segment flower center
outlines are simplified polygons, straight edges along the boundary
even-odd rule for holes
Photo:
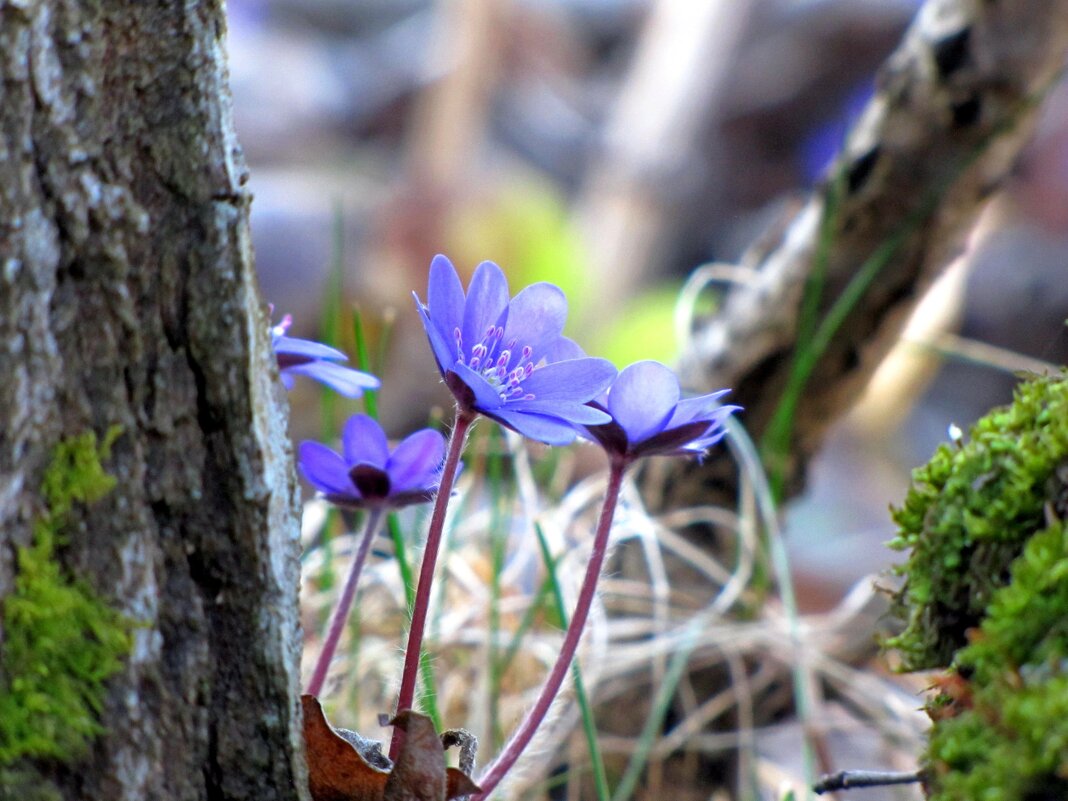
[[[465,349],[460,328],[455,328],[454,333],[459,361],[478,373],[492,386],[496,389],[502,401],[533,400],[535,396],[522,388],[522,382],[533,373],[537,366],[532,360],[533,350],[528,344],[519,348],[517,340],[513,339],[501,348],[504,330],[499,326],[490,326],[480,341],[472,346],[465,356]]]

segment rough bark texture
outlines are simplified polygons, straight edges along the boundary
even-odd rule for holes
[[[0,601],[12,590],[15,548],[30,542],[42,472],[57,441],[117,424],[124,428],[105,467],[118,478],[118,487],[97,505],[77,511],[62,563],[140,623],[126,669],[111,680],[102,721],[108,731],[77,764],[32,766],[67,799],[296,799],[306,797],[298,712],[297,501],[285,414],[252,267],[244,159],[233,135],[223,46],[224,14],[219,2],[0,1],[0,416]]]
[[[891,346],[925,288],[946,267],[990,196],[1005,179],[1030,135],[1042,95],[1063,66],[1068,48],[1068,1],[1055,0],[934,0],[923,7],[903,42],[879,74],[877,93],[851,136],[839,166],[844,172],[817,316],[822,319],[872,253],[898,239],[891,256],[840,327],[810,377],[795,416],[788,471],[795,491],[800,485],[806,461],[818,447],[828,426],[850,406]],[[794,360],[804,288],[811,276],[829,186],[809,199],[789,224],[743,259],[754,270],[752,283],[734,287],[719,313],[697,329],[682,365],[684,383],[701,390],[732,386],[732,401],[745,406],[744,423],[756,439],[762,435],[780,399]],[[731,483],[729,466],[715,460],[704,466],[678,466],[664,483],[666,504],[690,504]]]

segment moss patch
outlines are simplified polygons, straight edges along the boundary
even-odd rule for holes
[[[122,661],[131,648],[131,622],[107,604],[85,581],[66,574],[55,557],[74,504],[92,504],[112,490],[116,481],[101,466],[122,429],[113,426],[100,443],[92,431],[59,444],[42,481],[42,496],[47,510],[35,523],[33,544],[18,551],[15,587],[3,602],[3,661],[0,667],[0,766],[25,757],[52,757],[66,760],[84,754],[89,740],[102,731],[97,719],[104,700],[104,680],[121,669]],[[18,774],[3,769],[0,778],[8,785]]]
[[[928,787],[932,801],[1011,801],[1068,798],[1068,528],[1060,521],[1032,537],[1013,565],[1009,584],[995,593],[981,628],[972,635],[973,642],[957,654],[957,691],[952,702],[941,696],[931,702],[937,712],[927,756]]]
[[[973,427],[968,444],[942,446],[928,464],[915,471],[906,503],[893,514],[901,530],[895,547],[911,549],[904,571],[907,581],[895,601],[908,625],[902,634],[887,644],[901,650],[905,669],[948,667],[926,709],[934,722],[923,761],[927,794],[931,801],[1050,801],[1068,798],[1068,525],[1063,521],[1068,513],[1068,372],[1057,376],[1037,378],[1020,385],[1013,403],[984,417]]]
[[[1068,374],[1037,378],[1019,386],[1013,404],[994,411],[975,424],[965,445],[942,445],[928,464],[913,472],[912,486],[902,507],[892,512],[900,533],[891,546],[912,551],[901,571],[908,577],[895,606],[907,623],[904,632],[887,644],[900,651],[906,670],[948,666],[957,650],[966,644],[966,631],[979,625],[995,592],[1008,581],[1008,567],[1031,536],[1045,527],[1045,507],[1065,484],[1056,475],[1068,465]]]

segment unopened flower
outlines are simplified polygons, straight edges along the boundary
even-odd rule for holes
[[[314,440],[303,442],[299,448],[299,463],[304,476],[335,505],[351,508],[396,508],[430,500],[439,487],[446,441],[438,431],[423,429],[408,436],[391,451],[384,431],[374,419],[364,414],[355,414],[344,425],[342,437],[342,454]]]
[[[537,282],[510,299],[507,280],[500,268],[492,262],[482,262],[474,273],[466,295],[455,269],[446,257],[439,255],[431,262],[426,305],[415,297],[439,370],[463,411],[480,413],[530,438],[553,445],[567,444],[575,438],[574,425],[608,423],[608,415],[585,404],[603,392],[617,372],[607,360],[587,357],[578,345],[562,335],[567,312],[567,301],[559,287]]]
[[[286,332],[292,323],[292,315],[286,315],[279,324],[271,328],[272,342],[283,382],[287,388],[292,388],[294,375],[303,375],[315,379],[348,397],[359,397],[364,390],[377,389],[381,382],[370,374],[335,363],[348,360],[345,354],[331,347],[314,341],[286,336]]]
[[[583,427],[580,434],[598,443],[612,456],[630,460],[652,455],[702,455],[724,436],[726,418],[741,407],[720,405],[718,401],[729,389],[682,400],[677,376],[667,366],[654,361],[639,361],[623,369],[604,395],[592,404],[608,412],[612,419],[608,423]]]

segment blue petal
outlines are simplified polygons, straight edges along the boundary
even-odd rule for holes
[[[503,338],[504,346],[519,348],[530,345],[536,359],[561,336],[567,314],[567,302],[563,292],[552,284],[541,282],[525,288],[510,301],[508,308],[508,318]]]
[[[321,361],[316,361],[284,368],[283,376],[295,374],[303,375],[319,381],[345,396],[353,398],[360,397],[363,391],[369,389],[377,389],[380,385],[379,379],[367,373],[331,362]]]
[[[426,307],[421,304],[416,296],[418,310],[440,372],[444,375],[456,362],[456,349],[455,340],[451,338],[445,338],[439,329],[434,323]]]
[[[280,336],[273,340],[275,352],[307,357],[311,359],[329,359],[346,361],[347,357],[344,353],[324,344],[309,340],[284,336]]]
[[[571,426],[555,418],[538,414],[518,412],[512,412],[507,409],[503,409],[494,412],[491,417],[507,427],[530,439],[552,445],[567,445],[574,441],[577,433]]]
[[[560,336],[553,342],[547,345],[543,344],[542,348],[539,352],[540,357],[544,359],[547,364],[562,361],[581,358],[586,358],[586,354],[580,346],[572,340],[564,336]]]
[[[663,430],[679,402],[680,393],[677,377],[669,368],[655,361],[640,361],[625,368],[619,374],[608,393],[608,411],[625,432],[632,446]]]
[[[449,259],[439,254],[433,258],[429,269],[428,288],[428,300],[429,314],[434,326],[446,343],[455,343],[454,330],[462,327],[464,311],[464,293],[458,274]],[[445,362],[456,360],[455,344],[452,344],[452,359]]]
[[[481,411],[491,411],[501,407],[503,403],[497,390],[477,372],[462,364],[457,364],[452,369],[472,391],[475,397],[474,407]]]
[[[583,403],[596,397],[611,384],[616,375],[616,368],[608,360],[587,357],[548,364],[538,368],[522,382],[522,388],[538,400],[568,400]]]
[[[604,412],[576,401],[559,401],[534,399],[530,401],[519,401],[507,403],[507,410],[528,413],[535,413],[559,418],[573,424],[588,425],[598,425],[610,422],[612,418]]]
[[[348,475],[348,468],[343,458],[333,450],[320,443],[312,441],[304,441],[299,447],[299,465],[306,479],[319,490],[327,494],[344,495],[360,497]]]
[[[355,414],[349,418],[344,427],[342,436],[344,459],[350,467],[360,463],[365,463],[384,470],[389,457],[389,451],[387,438],[379,423],[366,414]]]
[[[669,422],[669,426],[677,426],[694,420],[703,416],[711,418],[721,406],[717,401],[731,390],[725,389],[714,393],[681,400],[678,404]],[[741,407],[729,407],[736,410]]]
[[[438,485],[446,447],[444,438],[439,432],[429,429],[423,429],[408,436],[396,447],[387,464],[387,471],[390,477],[392,493],[426,489],[431,490]]]
[[[477,267],[469,286],[465,304],[462,331],[464,353],[469,355],[473,346],[483,340],[489,327],[496,325],[502,314],[508,306],[508,286],[506,278],[500,268],[492,262],[484,261]]]

